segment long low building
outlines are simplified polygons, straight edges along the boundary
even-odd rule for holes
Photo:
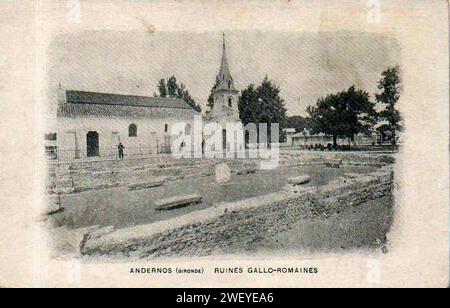
[[[118,143],[122,143],[126,147],[128,155],[145,154],[155,154],[159,152],[166,152],[170,146],[170,131],[173,123],[185,122],[188,130],[192,127],[195,115],[201,115],[181,99],[171,98],[147,97],[76,91],[61,91],[61,101],[57,112],[58,122],[58,145],[61,158],[72,158],[94,157],[98,156],[105,157],[116,155]]]
[[[306,130],[302,132],[298,133],[293,133],[292,129],[286,129],[285,132],[287,135],[287,145],[296,147],[301,146],[312,146],[319,145],[326,146],[329,144],[333,144],[333,137],[329,135],[323,134],[313,134]],[[377,133],[373,132],[368,136],[362,134],[355,136],[352,145],[371,145],[377,143]],[[348,138],[339,137],[337,140],[337,145],[348,145],[349,141]]]

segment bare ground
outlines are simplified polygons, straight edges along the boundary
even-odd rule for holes
[[[251,244],[250,247],[235,247],[236,251],[250,251],[254,253],[273,251],[280,251],[333,252],[340,251],[344,252],[348,250],[359,249],[377,249],[384,247],[386,236],[390,229],[393,221],[394,209],[392,196],[386,196],[376,200],[370,200],[356,207],[350,208],[332,216],[312,219],[300,219],[289,231],[278,234],[275,238],[262,238],[258,241]]]

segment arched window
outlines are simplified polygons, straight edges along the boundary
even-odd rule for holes
[[[129,127],[129,137],[137,137],[137,126],[135,124],[131,124]]]
[[[168,124],[165,124],[165,133],[169,133],[168,132],[169,127]]]
[[[232,99],[230,96],[228,99],[228,105],[231,109],[232,105]]]
[[[231,89],[232,83],[231,81],[228,81],[228,88]]]
[[[185,134],[186,136],[191,135],[191,125],[189,124],[188,123],[185,127]]]

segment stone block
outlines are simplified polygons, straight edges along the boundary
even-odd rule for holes
[[[215,169],[215,175],[216,183],[221,184],[225,184],[230,182],[231,180],[231,170],[229,166],[227,164],[223,163],[218,165],[217,165]]]
[[[301,175],[303,176],[293,177],[288,179],[288,183],[295,186],[297,185],[301,185],[309,183],[311,179],[309,175]]]
[[[340,168],[341,164],[342,164],[342,160],[340,159],[325,159],[324,163],[327,167],[336,168]]]
[[[361,174],[353,173],[347,173],[343,175],[345,176],[343,177],[351,179],[356,179],[362,176]]]
[[[184,196],[179,196],[171,198],[159,200],[155,202],[156,208],[157,210],[161,211],[170,210],[178,208],[185,207],[190,205],[197,204],[202,202],[202,197],[199,195],[188,195]]]
[[[128,185],[128,190],[139,190],[158,187],[164,185],[165,181],[163,180],[154,180],[152,181],[143,182],[139,183],[135,183]]]

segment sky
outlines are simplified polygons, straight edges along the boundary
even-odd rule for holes
[[[145,32],[97,31],[58,35],[48,49],[48,93],[50,106],[56,107],[55,95],[60,83],[63,89],[150,96],[157,91],[157,80],[175,75],[180,82],[184,83],[196,101],[206,110],[207,99],[220,66],[222,50],[222,33],[216,32],[195,33],[181,32]],[[289,115],[306,115],[305,110],[308,105],[314,104],[320,97],[343,90],[353,85],[370,93],[372,98],[377,91],[377,83],[386,67],[400,64],[400,51],[395,39],[384,35],[368,33],[344,32],[277,32],[237,31],[226,33],[227,53],[232,76],[238,89],[243,90],[250,84],[260,84],[266,75],[279,87]]]

